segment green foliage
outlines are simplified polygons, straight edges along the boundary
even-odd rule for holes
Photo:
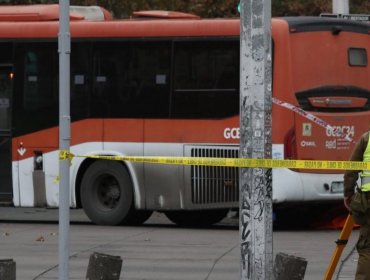
[[[71,5],[96,5],[101,6],[112,12],[115,18],[127,18],[131,16],[133,11],[146,10],[174,10],[183,11],[188,8],[187,2],[190,2],[187,0],[182,1],[178,0],[137,0],[133,1],[127,0],[71,0]]]
[[[191,8],[190,12],[191,12],[205,18],[210,18],[210,17],[214,18],[219,17],[237,17],[238,15],[237,7],[239,2],[238,0],[198,0],[196,1],[191,1]]]
[[[205,18],[224,17],[238,17],[237,7],[240,0],[134,0],[71,0],[71,3],[75,5],[97,4],[102,6],[113,12],[115,18],[125,18],[131,15],[132,11],[143,10],[172,10],[193,13]],[[272,4],[272,16],[318,15],[321,13],[330,13],[332,10],[332,0],[271,0]],[[350,13],[361,13],[370,14],[370,1],[358,0],[350,0]]]
[[[112,12],[115,18],[127,18],[131,16],[133,11],[144,10],[169,10],[185,12],[196,14],[204,18],[225,17],[238,17],[239,15],[237,8],[239,0],[70,0],[71,5],[98,5],[103,7]],[[272,16],[318,15],[321,13],[330,13],[332,9],[332,0],[271,0],[272,4]],[[366,0],[350,0],[350,13],[357,13],[370,14],[370,1]],[[59,3],[55,0],[0,0],[0,4],[29,4],[52,3]]]
[[[361,13],[366,14],[370,14],[370,1],[366,0],[350,0],[350,9],[351,13],[356,13],[360,14]]]
[[[318,15],[321,13],[330,13],[332,9],[332,0],[276,0],[272,0],[272,6],[273,16],[288,16],[311,15]]]
[[[318,15],[321,13],[332,13],[332,0],[272,0],[272,10],[273,16],[294,16],[305,15],[307,16],[311,15],[313,16]],[[370,2],[362,0],[349,0],[350,8],[350,13],[355,14],[357,13],[368,14],[370,13]]]

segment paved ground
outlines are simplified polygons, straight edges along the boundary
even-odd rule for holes
[[[142,227],[118,227],[98,226],[90,224],[83,212],[79,210],[71,210],[70,249],[70,266],[69,271],[70,279],[85,279],[90,255],[94,252],[98,252],[122,257],[123,265],[120,279],[133,280],[164,280],[168,279],[189,280],[199,279],[210,280],[219,280],[240,279],[239,271],[240,261],[238,219],[226,219],[216,226],[208,229],[185,229],[179,228],[170,223],[163,215],[157,213]],[[0,259],[13,259],[17,266],[17,280],[45,280],[58,279],[58,214],[57,210],[4,208],[0,206]],[[340,231],[334,230],[280,230],[274,232],[274,254],[280,252],[304,258],[308,261],[305,280],[313,280],[322,279],[335,248],[334,241],[338,239]],[[355,229],[342,255],[342,260],[338,263],[337,270],[332,279],[348,280],[353,279],[357,258],[355,251],[351,253],[359,232]]]

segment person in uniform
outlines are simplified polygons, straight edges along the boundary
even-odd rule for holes
[[[365,215],[360,224],[360,230],[359,239],[357,242],[356,246],[359,256],[356,273],[355,280],[363,280],[367,279],[370,280],[370,210],[366,209]],[[361,177],[361,185],[359,191],[364,193],[368,205],[370,205],[370,170],[347,170],[344,175],[344,206],[352,213],[351,205],[351,201],[355,193],[355,190],[359,176]],[[370,132],[366,132],[361,137],[355,146],[349,161],[357,161],[370,162],[370,147],[369,140]],[[353,217],[355,218],[357,213],[353,210]],[[355,219],[356,223],[359,223],[357,219]]]

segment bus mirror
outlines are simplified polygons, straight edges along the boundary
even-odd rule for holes
[[[43,156],[42,152],[38,151],[35,151],[34,154],[34,170],[43,170]]]

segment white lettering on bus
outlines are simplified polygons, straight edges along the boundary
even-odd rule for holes
[[[224,138],[227,139],[239,139],[240,137],[240,128],[225,128],[224,133]]]
[[[353,125],[351,126],[327,126],[326,129],[326,135],[329,137],[348,137],[352,138],[354,137],[355,129]]]
[[[326,141],[325,144],[326,149],[336,149],[337,145],[336,144],[336,139],[335,139],[331,141]]]
[[[300,143],[302,147],[316,147],[316,143],[313,141],[301,141],[301,143]]]

